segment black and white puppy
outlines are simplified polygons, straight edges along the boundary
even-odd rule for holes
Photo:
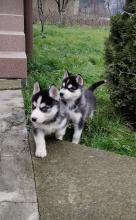
[[[65,106],[66,111],[68,114],[70,119],[73,123],[74,127],[74,133],[72,142],[76,144],[80,143],[80,139],[82,132],[84,124],[88,117],[92,118],[96,109],[96,99],[93,93],[96,88],[100,85],[106,82],[104,81],[106,80],[99,81],[95,83],[86,90],[84,89],[82,77],[80,75],[74,76],[71,75],[67,72],[65,72],[60,91],[60,94],[61,100]]]
[[[42,158],[46,156],[47,154],[46,149],[46,145],[45,136],[54,133],[57,139],[62,140],[65,133],[68,121],[67,113],[65,112],[63,107],[63,103],[60,102],[59,90],[53,85],[48,89],[41,90],[38,82],[37,81],[34,85],[32,101],[32,105],[31,120],[33,128],[34,134],[34,138],[36,146],[36,150],[35,155]]]

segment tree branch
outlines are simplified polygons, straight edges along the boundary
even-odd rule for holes
[[[39,17],[41,24],[41,34],[43,38],[44,36],[44,23],[45,21],[44,16],[43,7],[42,0],[37,0],[38,9]]]
[[[131,13],[126,12],[128,11],[124,11],[120,14],[124,14],[125,13],[129,15],[129,16],[133,16],[135,14]]]

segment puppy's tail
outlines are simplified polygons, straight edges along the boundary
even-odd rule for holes
[[[89,91],[90,89],[93,93],[97,87],[107,82],[107,80],[102,80],[100,81],[99,81],[91,85],[88,89]]]

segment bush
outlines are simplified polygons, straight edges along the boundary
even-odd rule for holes
[[[111,18],[111,26],[110,35],[106,42],[105,56],[106,64],[106,70],[108,77],[109,81],[110,95],[112,102],[117,109],[121,112],[126,119],[130,121],[130,122],[136,130],[136,0],[127,0],[126,4],[124,8],[124,12],[115,16]]]

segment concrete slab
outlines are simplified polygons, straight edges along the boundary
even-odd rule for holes
[[[39,220],[39,218],[37,214],[38,214],[37,211],[37,204],[35,203],[17,203],[3,202],[5,203],[0,203],[0,215],[2,220]]]
[[[5,121],[4,123],[2,120],[1,124],[1,128],[0,129],[1,133],[0,140],[0,152],[1,156],[18,156],[22,154],[24,154],[24,152],[28,152],[29,151],[27,137],[27,130],[25,126],[23,125],[15,126],[11,127],[11,125]]]
[[[14,80],[10,79],[6,80],[8,79],[0,79],[0,90],[6,90],[17,89],[21,89],[22,85],[21,84],[21,79],[12,79]]]
[[[20,90],[8,90],[6,91],[0,91],[0,107],[1,105],[0,112],[0,144],[0,152],[1,156],[16,156],[28,151],[29,150],[28,146],[27,137],[27,131],[25,123],[25,116],[23,108],[23,101],[22,97],[21,92]]]
[[[0,111],[3,115],[6,108],[7,110],[5,111],[11,113],[12,108],[13,109],[22,108],[22,110],[24,106],[23,101],[21,90],[3,90],[5,91],[0,91],[0,104],[2,108],[0,108]]]
[[[84,146],[76,145],[66,142],[53,141],[47,144],[48,156],[44,159],[40,159],[33,157],[38,198],[41,220],[49,219],[50,220],[95,220],[136,220],[136,158],[126,157],[102,151],[95,149],[91,149]],[[34,145],[32,139],[30,140],[32,151],[33,153]]]
[[[28,146],[27,129],[26,131],[25,117],[23,101],[22,95],[20,90],[5,90],[0,92],[0,153],[0,219],[3,220],[39,220],[39,215],[37,201],[36,191],[31,156],[30,151]]]
[[[0,202],[6,201],[21,202],[35,202],[37,201],[34,181],[34,176],[33,176],[31,160],[29,153],[24,153],[24,154],[18,157],[1,157],[0,164]]]

